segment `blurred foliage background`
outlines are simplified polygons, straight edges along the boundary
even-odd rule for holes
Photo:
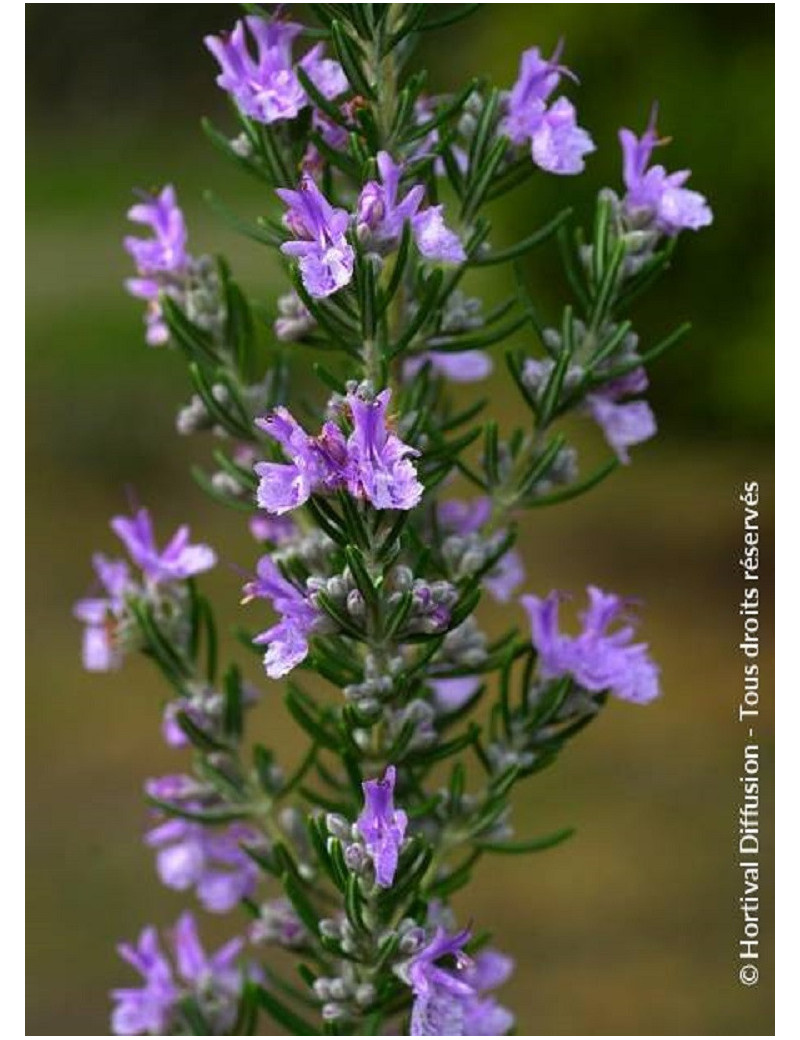
[[[566,39],[566,60],[582,80],[570,93],[599,147],[582,178],[539,177],[496,206],[494,241],[507,244],[569,202],[587,216],[598,187],[619,184],[618,126],[643,130],[652,100],[660,100],[660,129],[675,141],[662,155],[668,169],[693,168],[692,186],[708,195],[716,215],[713,228],[682,240],[675,269],[634,315],[646,345],[686,317],[695,323],[690,342],[655,368],[652,394],[662,436],[634,453],[634,464],[584,500],[530,516],[522,543],[532,590],[581,589],[590,581],[646,600],[644,635],[663,664],[665,697],[647,709],[615,704],[556,766],[522,790],[515,819],[521,836],[576,824],[578,836],[550,854],[483,863],[460,913],[494,932],[519,963],[505,996],[518,1012],[521,1034],[751,1034],[772,1032],[771,804],[764,784],[763,964],[761,985],[746,991],[737,981],[739,875],[735,856],[743,735],[734,715],[741,689],[738,602],[742,519],[737,497],[743,480],[761,481],[764,532],[768,543],[772,508],[773,276],[773,6],[759,4],[491,4],[465,23],[425,39],[418,60],[430,66],[432,90],[447,90],[477,72],[510,86],[523,47]],[[28,766],[28,1035],[106,1035],[108,988],[128,978],[112,947],[148,922],[171,923],[184,901],[158,887],[150,854],[138,841],[146,818],[140,795],[142,778],[180,768],[157,736],[161,686],[139,661],[109,679],[85,676],[78,663],[79,631],[69,607],[88,585],[90,552],[112,545],[106,518],[124,506],[124,487],[131,484],[167,530],[185,518],[230,561],[250,567],[255,552],[239,522],[204,499],[185,470],[208,446],[174,436],[174,411],[189,396],[180,358],[143,346],[140,305],[121,292],[129,264],[120,247],[131,187],[175,183],[188,217],[192,252],[223,251],[252,293],[269,302],[281,287],[273,258],[220,225],[201,198],[208,185],[237,210],[253,217],[274,204],[211,150],[198,127],[201,114],[233,127],[201,36],[233,23],[235,4],[28,5],[28,623],[29,633]],[[771,774],[771,555],[763,556],[763,766]],[[553,251],[545,250],[530,263],[530,283],[543,313],[555,317],[566,296]],[[292,759],[298,743],[273,685],[259,714],[258,728]],[[227,617],[233,620],[240,578],[224,566],[207,583]],[[521,415],[499,368],[490,386],[494,409],[509,421]],[[472,283],[488,296],[503,294],[503,275]],[[485,615],[489,629],[507,628],[510,610]],[[236,927],[233,920],[205,923],[216,938]]]

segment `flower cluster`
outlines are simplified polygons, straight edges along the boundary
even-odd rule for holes
[[[641,366],[628,371],[625,375],[600,384],[595,390],[586,394],[583,408],[597,423],[620,462],[627,464],[631,461],[628,449],[653,437],[657,431],[656,419],[648,402],[625,400],[645,391],[649,384],[646,370]],[[523,368],[522,377],[529,390],[539,397],[543,396],[552,377],[556,362],[551,358],[544,359],[528,358]],[[585,370],[581,364],[573,364],[568,368],[564,381],[565,391],[579,385],[585,377]],[[561,342],[560,335],[549,329],[553,333],[550,343]],[[575,334],[580,337],[584,328],[576,321]]]
[[[552,591],[544,600],[532,595],[523,597],[522,602],[530,618],[532,642],[538,653],[538,671],[543,680],[570,676],[578,686],[592,693],[610,692],[621,699],[641,704],[647,703],[659,696],[659,670],[650,657],[646,644],[632,642],[634,629],[631,624],[625,624],[613,631],[608,631],[617,623],[626,620],[626,600],[590,585],[588,589],[589,606],[582,616],[583,629],[579,636],[566,636],[560,632],[558,621],[560,595]]]
[[[255,863],[242,846],[257,848],[260,843],[259,831],[240,823],[234,823],[212,830],[190,819],[174,817],[159,822],[146,834],[145,843],[156,851],[156,866],[159,878],[166,887],[179,891],[194,889],[203,908],[214,913],[227,913],[243,899],[253,896],[259,879],[259,872]],[[166,800],[180,807],[185,814],[212,810],[219,799],[206,791],[189,776],[166,776],[146,783],[147,794],[158,801]]]
[[[595,145],[560,86],[576,78],[555,53],[526,48],[510,91],[477,79],[460,94],[423,94],[424,76],[404,73],[416,38],[440,24],[424,5],[312,5],[315,44],[302,49],[303,26],[252,5],[232,30],[204,41],[219,65],[218,84],[235,101],[233,136],[207,125],[210,138],[284,210],[236,224],[294,266],[272,314],[239,285],[224,258],[192,257],[173,187],[144,198],[129,214],[150,236],[124,240],[138,272],[127,289],[147,302],[147,342],[174,344],[187,359],[191,390],[176,422],[180,433],[213,435],[213,467],[193,471],[205,493],[240,516],[251,558],[243,562],[244,599],[273,614],[263,631],[235,628],[239,641],[262,657],[267,692],[285,678],[285,708],[308,744],[295,761],[251,736],[255,712],[275,710],[219,636],[216,613],[197,579],[216,564],[216,553],[182,526],[162,548],[144,508],[111,521],[128,559],[94,556],[97,593],[76,603],[86,669],[106,672],[137,649],[160,671],[169,691],[162,706],[161,735],[185,764],[145,785],[150,814],[144,838],[162,883],[216,914],[246,911],[239,938],[207,956],[190,914],[182,915],[165,952],[153,927],[119,951],[141,977],[141,986],[113,991],[112,1029],[120,1035],[258,1035],[263,1014],[293,1035],[506,1035],[515,1019],[493,996],[512,971],[512,960],[457,925],[447,901],[469,883],[479,859],[554,845],[570,832],[528,839],[516,834],[511,798],[516,786],[555,762],[612,697],[643,705],[660,695],[660,672],[629,616],[631,601],[591,586],[577,633],[561,629],[561,594],[534,595],[536,560],[524,527],[526,510],[555,506],[595,487],[658,429],[646,395],[653,362],[685,334],[681,328],[653,344],[628,316],[631,302],[668,269],[679,233],[711,223],[707,200],[651,160],[659,141],[654,114],[642,137],[621,129],[623,189],[599,188],[585,233],[566,209],[546,223],[519,209],[517,242],[492,233],[489,205],[534,176],[581,174]],[[569,297],[554,315],[530,298],[520,261],[559,233]],[[564,418],[591,416],[607,441],[606,462],[588,474]],[[483,300],[473,269],[517,265],[511,297]],[[472,401],[468,384],[502,373],[500,345],[520,408],[492,394]],[[276,950],[300,969],[284,979],[280,963],[259,968]]]
[[[309,638],[314,629],[319,628],[324,616],[314,606],[308,594],[283,576],[268,554],[259,559],[256,578],[245,585],[245,601],[256,599],[267,599],[281,619],[278,623],[254,638],[254,644],[268,647],[264,660],[265,671],[270,678],[277,679],[288,673],[307,656],[309,648]]]
[[[712,214],[706,199],[699,193],[684,187],[691,171],[683,170],[669,175],[662,165],[649,166],[654,147],[668,142],[660,140],[655,126],[657,110],[654,106],[649,125],[640,139],[629,129],[621,129],[619,135],[623,153],[623,176],[626,192],[622,203],[626,217],[635,228],[651,223],[659,232],[672,237],[684,229],[697,230],[712,223]]]
[[[137,600],[151,603],[174,627],[180,619],[176,595],[180,597],[180,585],[188,579],[213,567],[216,562],[216,553],[206,544],[191,544],[189,529],[185,524],[178,529],[163,550],[158,549],[149,512],[142,508],[131,517],[118,516],[112,520],[111,527],[125,546],[132,562],[141,571],[141,581],[133,580],[127,561],[110,559],[97,553],[92,560],[101,595],[78,600],[73,613],[85,626],[83,644],[83,664],[89,671],[107,671],[119,667],[124,652],[135,638],[135,627],[131,625],[130,603]]]
[[[174,188],[169,184],[158,195],[146,196],[129,210],[127,218],[149,228],[153,237],[148,239],[132,236],[125,237],[125,248],[136,264],[137,276],[127,280],[126,287],[131,294],[147,301],[146,322],[146,340],[150,346],[164,345],[169,337],[169,330],[164,320],[160,300],[162,294],[182,298],[192,259],[186,251],[187,232],[184,217],[178,205]]]
[[[421,1036],[498,1036],[507,1034],[513,1024],[513,1016],[488,993],[504,983],[513,969],[513,962],[507,957],[493,950],[486,950],[471,959],[463,950],[470,938],[469,930],[450,934],[439,924],[429,942],[405,964],[398,967],[398,973],[411,988],[414,996],[410,1034]]]
[[[338,62],[325,58],[322,43],[312,47],[296,65],[292,59],[293,42],[302,33],[302,26],[292,22],[275,19],[269,22],[257,16],[250,16],[236,23],[230,34],[206,37],[205,43],[220,65],[221,72],[217,79],[218,86],[230,94],[243,114],[258,122],[267,124],[294,119],[310,102],[297,73],[298,68],[302,69],[320,93],[330,100],[348,90],[347,80]],[[248,31],[256,50],[255,55],[248,39]]]
[[[411,510],[419,503],[423,490],[411,459],[417,452],[388,427],[387,414],[391,393],[388,389],[373,397],[365,389],[348,392],[342,407],[344,421],[348,422],[352,431],[347,438],[336,423],[327,420],[318,436],[310,437],[284,407],[257,422],[260,429],[279,444],[293,461],[287,464],[264,462],[256,464],[255,470],[260,479],[257,497],[258,505],[270,513],[279,515],[302,506],[312,494],[345,490],[355,498],[364,499],[377,509]]]
[[[560,46],[550,60],[542,58],[539,48],[533,46],[522,54],[518,78],[507,97],[507,114],[502,128],[512,143],[518,145],[529,144],[533,162],[547,172],[564,175],[573,175],[582,172],[585,166],[584,157],[596,149],[589,134],[577,124],[575,108],[567,98],[561,96],[548,105],[549,99],[564,74],[574,79],[569,69],[559,64]]]
[[[366,249],[381,255],[396,248],[407,221],[420,255],[429,262],[459,264],[467,258],[458,235],[445,225],[442,204],[419,209],[425,191],[422,185],[412,186],[402,200],[397,199],[402,169],[387,152],[380,152],[376,159],[381,181],[368,181],[360,192],[354,216],[330,203],[309,174],[304,175],[297,190],[280,189],[276,192],[287,209],[282,221],[294,239],[282,244],[281,251],[286,255],[298,259],[301,279],[311,297],[324,298],[347,286],[352,281],[355,252],[347,237],[348,229],[353,225],[358,242]]]
[[[214,1035],[227,1035],[234,1022],[244,979],[239,963],[244,942],[236,937],[209,957],[201,944],[192,914],[184,913],[170,935],[175,967],[162,950],[156,930],[150,927],[144,929],[135,946],[124,942],[118,947],[119,954],[142,978],[144,984],[138,988],[115,989],[111,994],[115,1005],[112,1017],[112,1028],[115,1035],[179,1035],[189,1029],[182,1009],[187,998],[197,1002],[198,1011],[212,1024]]]

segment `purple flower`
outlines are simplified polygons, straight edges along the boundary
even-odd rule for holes
[[[466,254],[458,235],[445,225],[442,205],[428,207],[413,218],[412,227],[415,241],[421,255],[428,260],[447,263],[460,263],[466,260]]]
[[[386,389],[370,401],[354,393],[350,393],[347,398],[353,422],[353,431],[347,442],[348,467],[347,472],[347,487],[353,496],[365,498],[377,509],[391,509],[410,510],[419,503],[424,489],[418,479],[416,469],[409,457],[417,455],[417,451],[402,441],[387,425],[386,417],[391,391]]]
[[[87,598],[78,601],[73,609],[74,616],[86,626],[84,630],[82,657],[86,670],[102,672],[115,669],[121,665],[122,655],[116,639],[118,625],[125,612],[125,596],[133,587],[129,574],[128,566],[124,561],[110,560],[98,553],[92,558],[96,577],[107,596]]]
[[[187,232],[184,217],[177,203],[174,187],[167,185],[158,195],[146,196],[128,211],[128,219],[151,228],[154,237],[147,239],[129,236],[124,239],[125,248],[137,266],[137,277],[126,280],[126,289],[134,296],[145,300],[149,304],[146,316],[146,342],[153,347],[167,343],[169,335],[159,300],[162,293],[180,294],[180,288],[187,273],[191,258],[186,251]]]
[[[162,713],[161,730],[161,735],[165,743],[170,747],[180,749],[188,748],[191,743],[178,722],[178,713],[184,709],[180,699],[167,702]]]
[[[594,151],[596,147],[587,131],[577,125],[576,112],[572,102],[561,96],[544,112],[539,127],[531,134],[531,148],[534,163],[547,172],[562,175],[570,175],[582,172],[585,167],[584,156]]]
[[[514,1018],[511,1012],[497,1003],[494,999],[485,995],[487,991],[497,988],[507,980],[513,970],[514,965],[512,959],[494,950],[490,949],[479,953],[467,968],[464,975],[477,992],[476,997],[468,1003],[465,1016],[465,1035],[498,1036],[507,1034],[513,1025]]]
[[[295,118],[309,100],[299,80],[293,64],[292,51],[293,42],[303,29],[299,25],[274,19],[268,22],[256,16],[250,16],[236,23],[232,33],[206,37],[204,42],[222,68],[216,83],[232,96],[242,113],[259,122],[268,123]],[[321,44],[312,48],[299,63],[316,87],[330,100],[347,90],[347,81],[339,64],[322,56],[323,48]],[[256,55],[252,51],[245,29],[248,29],[256,46]]]
[[[480,681],[477,677],[466,676],[431,680],[430,685],[433,691],[433,702],[435,707],[440,714],[448,714],[458,711],[476,694],[480,686]]]
[[[461,535],[466,535],[476,532],[489,520],[492,510],[492,504],[490,498],[486,496],[481,496],[468,500],[452,499],[439,504],[437,511],[439,523],[449,532]]]
[[[259,514],[250,519],[248,526],[250,533],[254,539],[260,542],[269,542],[277,545],[285,542],[297,534],[297,528],[294,522],[286,517],[266,516]]]
[[[683,187],[692,172],[686,169],[669,175],[661,164],[647,169],[654,147],[668,142],[658,139],[655,125],[657,110],[654,105],[649,124],[642,137],[638,139],[629,129],[620,129],[619,137],[623,153],[623,180],[627,190],[623,203],[628,214],[635,219],[641,215],[651,220],[660,231],[669,236],[677,235],[683,229],[697,230],[712,223],[713,215],[703,195]]]
[[[268,599],[281,618],[278,623],[254,638],[254,643],[268,647],[263,661],[267,675],[272,679],[282,678],[307,656],[309,648],[309,638],[321,619],[320,613],[311,603],[305,593],[285,578],[269,556],[263,556],[258,562],[256,579],[244,586],[246,601],[255,598]]]
[[[606,439],[622,463],[629,463],[630,459],[627,448],[643,442],[655,435],[657,428],[655,417],[649,404],[644,401],[630,401],[621,403],[622,398],[643,392],[649,386],[645,368],[637,368],[624,376],[612,381],[586,397],[586,405],[589,412],[602,429]]]
[[[162,952],[155,927],[148,927],[141,934],[135,947],[127,943],[119,945],[118,952],[144,979],[145,985],[137,989],[120,989],[112,991],[112,998],[116,1005],[112,1015],[112,1030],[115,1035],[167,1035],[171,1017],[179,996],[179,989],[173,980],[172,967]]]
[[[366,499],[378,509],[411,509],[418,503],[424,489],[417,479],[416,469],[408,457],[418,453],[388,428],[386,418],[391,391],[386,390],[371,400],[351,391],[345,400],[353,428],[347,440],[336,423],[327,420],[317,438],[307,434],[286,409],[279,407],[267,417],[256,421],[260,429],[279,442],[292,462],[285,464],[262,462],[254,466],[260,482],[257,494],[258,505],[273,514],[281,514],[303,505],[311,494],[347,488],[353,496]]]
[[[380,151],[377,156],[378,171],[381,179],[380,183],[372,181],[366,183],[360,192],[356,213],[356,229],[361,239],[368,238],[371,243],[393,246],[400,240],[405,222],[413,219],[417,213],[424,194],[424,187],[420,185],[413,186],[402,200],[398,200],[398,190],[402,169],[386,151]]]
[[[487,378],[491,373],[493,366],[490,356],[485,352],[478,350],[459,352],[438,352],[434,350],[407,358],[403,366],[403,378],[407,381],[412,381],[426,364],[430,364],[432,372],[452,382],[463,383],[478,381]]]
[[[304,285],[311,296],[320,298],[329,296],[348,284],[353,275],[354,251],[346,239],[349,217],[345,210],[333,207],[318,188],[311,177],[307,175],[302,179],[298,190],[278,189],[276,193],[289,208],[284,217],[284,223],[296,239],[285,243],[280,248],[285,255],[299,258],[300,273]]]
[[[550,60],[543,59],[537,46],[523,52],[518,78],[507,99],[507,113],[501,130],[517,145],[529,142],[534,163],[547,172],[563,175],[577,174],[585,168],[584,157],[596,149],[590,135],[577,124],[574,106],[565,97],[560,97],[548,108],[547,102],[563,74],[574,78],[567,68],[558,64],[560,46]]]
[[[558,64],[561,49],[560,44],[551,59],[543,59],[539,47],[528,48],[521,55],[518,77],[508,96],[506,115],[503,130],[513,143],[521,144],[530,139],[540,124],[547,100],[558,85],[562,72],[573,75]]]
[[[442,205],[419,210],[424,193],[423,185],[413,185],[402,200],[397,197],[402,169],[386,151],[378,153],[377,160],[380,182],[370,181],[365,184],[359,196],[356,214],[356,229],[360,239],[377,248],[390,248],[399,242],[406,220],[411,222],[413,237],[423,258],[436,262],[461,263],[467,258],[459,237],[445,225]]]
[[[193,916],[186,912],[179,919],[171,935],[171,945],[174,952],[176,971],[161,949],[156,929],[150,926],[143,930],[136,945],[125,943],[118,945],[118,952],[142,977],[144,985],[137,988],[116,989],[110,994],[114,1003],[111,1026],[114,1035],[166,1035],[184,1030],[176,1029],[179,1003],[185,996],[194,996],[200,1003],[203,1011],[211,1015],[217,1035],[225,1035],[232,1026],[242,985],[242,972],[235,966],[243,945],[242,939],[233,939],[210,957],[206,954],[200,942]]]
[[[212,982],[224,993],[237,998],[242,984],[242,972],[234,966],[244,944],[242,938],[236,938],[228,942],[214,954],[208,956],[201,945],[194,920],[191,914],[187,912],[180,916],[173,933],[173,945],[179,975],[187,982],[198,988],[205,988]]]
[[[183,273],[189,260],[186,250],[187,233],[183,214],[178,206],[174,188],[169,184],[157,195],[144,197],[143,201],[134,205],[128,212],[128,219],[149,227],[155,236],[149,240],[128,235],[124,242],[125,248],[134,260],[141,276]]]
[[[344,436],[334,423],[326,421],[319,436],[310,437],[285,408],[279,407],[266,418],[256,420],[256,426],[279,443],[292,462],[286,465],[268,462],[258,463],[254,468],[260,480],[257,496],[258,505],[273,514],[281,514],[301,506],[316,491],[335,490],[344,486],[344,470],[347,458],[347,451]]]
[[[510,959],[494,951],[486,951],[473,960],[464,953],[463,948],[471,934],[466,930],[451,936],[439,925],[431,941],[400,970],[414,993],[411,1022],[411,1035],[423,1036],[500,1035],[506,1034],[513,1024],[513,1016],[485,992],[504,983],[514,966]],[[451,963],[440,964],[445,959]]]
[[[147,833],[145,840],[150,847],[157,850],[156,867],[160,879],[165,886],[180,891],[194,889],[199,900],[206,910],[216,913],[227,913],[244,898],[253,895],[259,878],[258,868],[241,847],[242,841],[253,843],[259,840],[258,833],[246,825],[234,823],[222,829],[212,830],[203,824],[184,819],[172,818],[158,825]],[[186,809],[198,808],[192,801],[186,803]],[[149,790],[155,790],[150,782]]]
[[[396,776],[396,767],[389,765],[382,779],[367,781],[362,784],[364,795],[364,808],[355,823],[365,843],[366,849],[374,865],[376,881],[380,887],[387,888],[392,885],[397,868],[399,852],[406,833],[407,817],[403,810],[395,809],[393,798]]]
[[[538,653],[538,667],[541,678],[545,681],[570,675],[579,686],[592,693],[610,692],[621,699],[643,704],[659,696],[659,669],[651,659],[646,643],[632,643],[634,629],[629,623],[609,632],[617,622],[625,620],[626,600],[590,585],[588,589],[589,607],[581,616],[583,628],[579,636],[568,636],[561,633],[558,626],[559,594],[553,591],[544,599],[529,595],[520,599],[529,615],[532,628],[532,642]]]
[[[145,782],[145,791],[149,797],[163,801],[178,802],[183,802],[196,798],[200,795],[206,793],[206,789],[201,782],[186,774],[170,774],[158,778],[150,779]]]
[[[522,584],[526,576],[525,568],[519,553],[512,549],[506,552],[483,578],[483,583],[490,594],[498,603],[506,603],[510,602],[516,589]]]
[[[124,543],[132,560],[152,584],[181,581],[210,569],[216,564],[216,554],[207,544],[189,544],[189,527],[183,524],[175,533],[164,549],[159,551],[155,541],[151,517],[147,509],[139,508],[132,518],[118,516],[111,521],[111,528]]]

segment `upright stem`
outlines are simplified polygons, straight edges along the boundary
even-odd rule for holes
[[[371,64],[376,88],[377,98],[375,109],[376,122],[379,130],[382,147],[387,147],[390,141],[396,109],[397,85],[397,72],[393,50],[383,55],[383,48],[385,35],[391,36],[400,20],[405,4],[391,4],[386,20],[386,29],[376,34],[372,42]]]

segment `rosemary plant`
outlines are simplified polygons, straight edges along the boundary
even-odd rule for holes
[[[256,542],[241,641],[261,657],[267,678],[285,683],[285,702],[308,747],[292,772],[272,749],[247,741],[247,722],[260,697],[237,663],[219,663],[214,612],[197,579],[217,558],[182,527],[161,550],[145,508],[111,522],[131,561],[94,557],[99,594],[78,604],[87,669],[108,671],[134,651],[150,657],[170,689],[162,726],[165,741],[186,754],[184,770],[145,785],[154,824],[147,834],[163,884],[193,894],[210,913],[242,912],[239,937],[207,956],[190,912],[182,916],[163,947],[153,927],[119,952],[143,978],[139,987],[114,991],[113,1031],[125,1035],[245,1035],[268,1020],[292,1034],[503,1035],[513,1028],[513,1016],[492,996],[513,965],[490,945],[482,923],[459,929],[448,903],[485,857],[544,851],[571,833],[515,837],[509,808],[515,788],[548,766],[599,713],[609,695],[642,705],[659,695],[659,675],[645,644],[634,642],[626,600],[591,586],[577,635],[560,630],[559,594],[519,596],[524,622],[491,641],[480,628],[483,597],[513,606],[527,577],[514,545],[528,510],[561,504],[592,489],[657,428],[644,394],[649,364],[686,335],[684,325],[653,346],[641,345],[629,315],[632,304],[668,268],[680,230],[700,228],[712,219],[705,199],[649,159],[659,142],[654,117],[641,137],[621,130],[624,189],[599,191],[588,234],[574,229],[570,209],[523,231],[516,243],[492,241],[486,205],[533,177],[579,175],[595,146],[561,87],[575,87],[559,52],[524,51],[516,84],[505,91],[478,77],[452,96],[426,94],[426,74],[406,72],[419,35],[444,29],[480,5],[316,4],[313,29],[251,4],[231,32],[205,40],[232,104],[232,129],[204,125],[211,142],[263,188],[266,215],[252,223],[224,211],[242,232],[282,257],[288,285],[272,310],[244,294],[223,259],[189,254],[185,223],[172,186],[141,198],[128,214],[148,235],[125,240],[137,271],[128,290],[146,301],[146,340],[184,354],[193,395],[176,420],[180,433],[210,432],[214,470],[194,472],[204,490],[248,524]],[[547,325],[528,294],[520,260],[557,241],[572,294],[557,321]],[[466,401],[462,384],[483,379],[502,360],[529,416],[523,427],[507,430],[488,400]],[[595,420],[611,449],[610,462],[584,475],[560,425],[573,412]],[[472,269],[507,264],[512,294],[492,310],[468,294]],[[293,396],[295,343],[314,349],[317,359],[302,385],[317,381],[319,410]],[[281,947],[294,967],[277,970],[267,948]],[[453,477],[474,489],[470,498],[451,498]]]

